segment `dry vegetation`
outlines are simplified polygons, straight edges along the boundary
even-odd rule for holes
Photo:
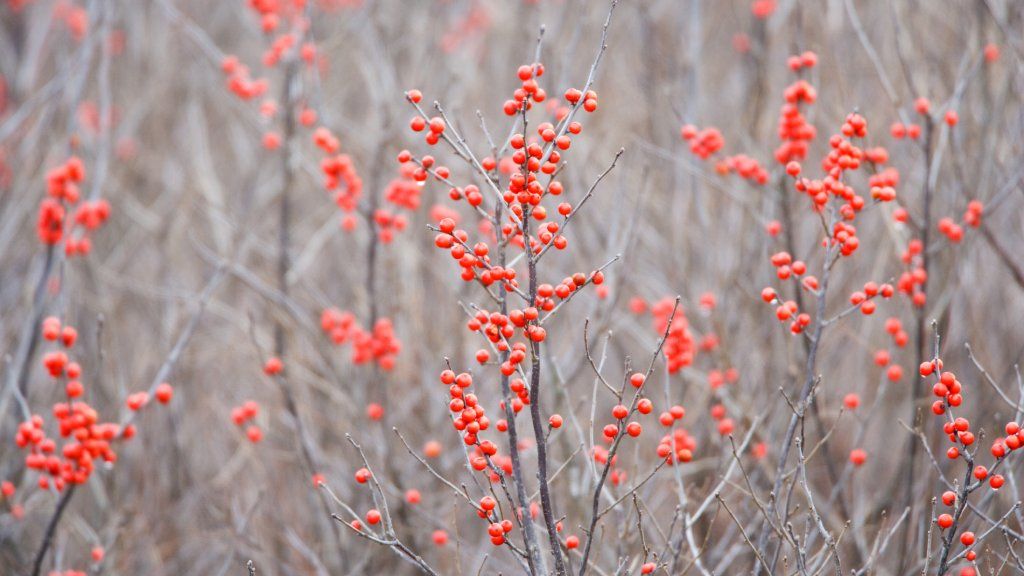
[[[1024,574],[1024,510],[1019,509],[1021,454],[991,455],[1024,400],[1018,365],[1024,352],[1024,146],[1024,3],[1012,0],[728,0],[619,0],[546,0],[392,0],[280,2],[276,30],[245,0],[8,0],[0,11],[0,477],[16,490],[0,500],[0,574],[245,574],[250,559],[257,574],[556,574],[561,569],[581,574],[721,574]],[[498,357],[485,338],[465,328],[475,306],[491,311],[526,307],[519,294],[460,280],[458,263],[434,242],[440,219],[455,214],[470,238],[506,255],[527,298],[536,294],[524,249],[480,228],[501,204],[500,224],[518,226],[500,196],[510,175],[474,165],[522,128],[522,114],[504,115],[520,66],[543,62],[547,100],[529,112],[527,139],[532,141],[568,88],[583,89],[600,53],[593,84],[599,108],[574,116],[583,125],[556,176],[566,192],[542,201],[552,222],[559,202],[586,203],[564,231],[569,246],[543,256],[535,280],[555,286],[578,271],[589,281],[547,322],[544,342],[526,347],[521,376],[541,391],[516,419],[522,468],[496,482],[469,467],[476,453],[453,427],[441,371],[467,372],[492,425],[478,437],[496,444],[498,467],[509,455]],[[81,365],[84,396],[103,422],[135,424],[135,438],[113,441],[117,463],[100,463],[83,485],[43,489],[15,438],[30,413],[44,416],[46,435],[59,439],[52,406],[67,401],[65,377],[50,377],[43,360],[60,346],[44,338],[47,316],[78,329],[70,356]],[[838,246],[821,247],[845,200],[835,196],[819,214],[798,187],[801,177],[821,179],[829,142],[854,112],[867,121],[867,137],[852,139],[859,151],[884,147],[888,154],[843,177],[867,203],[854,220],[859,248],[830,265]],[[89,254],[65,256],[65,241],[42,243],[36,229],[48,178],[73,155],[85,166],[80,202],[107,201],[110,218],[89,233]],[[800,77],[818,92],[801,110],[817,131],[797,179],[775,157],[784,91]],[[932,408],[937,373],[921,378],[918,365],[937,356],[956,374],[975,443],[950,442]],[[431,172],[424,185],[402,183],[420,206],[396,206],[388,196],[407,148],[415,163],[432,154],[457,186],[477,185],[485,199],[477,212]],[[324,309],[346,310],[364,329],[389,320],[401,350],[367,362],[352,353],[373,348],[358,330],[338,347],[320,326]],[[621,386],[630,410],[632,372],[649,374],[640,395],[653,401],[653,414],[628,413],[644,430],[608,445],[602,437]],[[867,316],[848,302],[868,281],[898,284],[902,273],[926,268],[925,305],[898,290]],[[316,127],[326,127],[352,162],[339,171],[351,205],[340,207],[324,187]],[[514,519],[519,487],[538,512],[529,529],[517,522],[497,547],[473,507],[492,494],[502,518]],[[692,437],[692,461],[666,464],[656,451],[666,430],[657,417],[676,404],[687,414],[671,425]],[[428,119],[445,110],[447,140],[430,147],[410,126],[413,88]],[[795,336],[760,294],[767,285],[811,315],[805,332]],[[267,83],[265,93],[246,99],[229,89],[223,66],[231,56]],[[770,258],[783,251],[804,262],[828,291],[780,280]],[[679,135],[683,125],[718,128],[725,145],[706,160]],[[886,166],[899,170],[895,201],[873,201],[868,179]],[[131,411],[125,400],[166,381],[173,386],[173,399]],[[719,168],[740,153],[759,162],[764,184]],[[546,435],[551,414],[564,418],[539,455],[530,409],[535,403]],[[299,40],[268,67],[264,55],[288,33]],[[976,463],[1005,478],[1000,491],[970,474]],[[254,419],[239,427],[232,411],[250,399],[260,406]],[[787,58],[813,50],[818,64],[793,72]],[[407,219],[403,230],[380,225],[378,208]],[[893,122],[921,126],[917,139],[893,137]],[[617,460],[604,483],[600,452],[614,445]],[[984,205],[980,226],[963,221],[971,200]],[[541,503],[538,465],[550,478],[550,506]],[[678,295],[671,350],[660,349]],[[924,240],[926,258],[903,259],[915,239]],[[899,318],[907,342],[894,344],[889,318]],[[264,364],[280,357],[285,370],[268,376]],[[947,512],[957,525],[943,530],[935,522]],[[380,524],[366,526],[371,508],[385,515]],[[366,465],[374,472],[366,484],[353,478]],[[550,543],[546,515],[562,528]],[[611,261],[597,287],[591,273]],[[314,67],[299,47],[315,45]]]

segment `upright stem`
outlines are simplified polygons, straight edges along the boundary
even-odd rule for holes
[[[540,388],[541,366],[540,343],[531,338],[530,343],[532,358],[530,392],[530,411],[537,448],[538,464],[538,479],[542,510],[549,540],[550,549],[555,561],[555,575],[564,576],[566,571],[556,530],[548,483],[546,440],[540,409]],[[531,209],[528,205],[524,207],[522,222],[525,247],[529,273],[529,285],[528,294],[531,306],[536,303],[537,293],[537,279],[536,262],[530,242],[530,229]]]
[[[58,525],[61,518],[75,491],[76,485],[70,483],[58,501],[57,506],[47,525],[43,541],[35,557],[32,576],[40,576],[43,564],[46,555],[50,547]]]
[[[785,174],[780,179],[779,187],[781,211],[783,220],[783,233],[787,251],[791,254],[797,254],[795,237],[793,229],[793,220],[792,209],[786,185]],[[811,401],[810,410],[818,435],[822,437],[822,444],[821,449],[827,452],[828,445],[827,440],[828,436],[816,398]],[[830,482],[835,486],[841,486],[838,470],[831,458],[825,458],[826,469],[828,473]],[[798,285],[794,292],[794,299],[799,309],[804,310],[803,290]],[[844,499],[840,497],[835,500],[844,518],[851,518]],[[805,358],[810,355],[811,341],[802,338]],[[798,17],[797,22],[801,22]]]
[[[294,177],[293,143],[295,130],[294,105],[294,85],[300,60],[293,56],[288,63],[285,70],[282,103],[285,107],[284,120],[284,150],[281,157],[283,179],[279,212],[278,259],[277,264],[278,288],[281,294],[287,297],[288,291],[287,273],[290,268],[290,236],[291,202],[290,193]],[[274,354],[283,359],[286,349],[285,328],[279,319],[274,328]]]
[[[817,295],[814,328],[805,363],[805,380],[800,393],[799,406],[805,405],[814,387],[816,378],[815,373],[817,355],[824,328],[827,289],[829,282],[833,251],[830,242],[825,251],[821,285]],[[798,425],[801,419],[799,414],[794,412],[787,427],[786,434],[776,466],[774,485],[767,508],[768,517],[775,515],[784,476],[785,468]],[[758,545],[759,556],[763,557],[767,548],[770,530],[766,529],[761,532]],[[756,562],[752,573],[759,574],[762,567],[760,562]],[[777,553],[769,565],[774,566]]]
[[[534,526],[529,510],[525,485],[523,480],[521,460],[519,454],[517,425],[515,419],[516,414],[511,404],[511,393],[509,376],[502,374],[501,381],[501,390],[504,401],[504,409],[508,427],[509,449],[512,467],[512,474],[516,489],[519,509],[517,515],[522,518],[527,559],[531,575],[536,576],[539,568],[543,566]],[[493,222],[498,240],[500,266],[505,267],[507,261],[506,248],[501,231],[503,205],[500,200],[496,205],[495,214]],[[500,282],[498,290],[502,315],[508,315],[507,294],[504,282]],[[501,351],[500,360],[502,364],[508,361],[510,351]]]
[[[922,204],[921,239],[922,245],[921,266],[925,273],[925,278],[921,288],[927,299],[928,294],[929,258],[929,243],[931,224],[931,208],[933,192],[931,187],[930,174],[932,167],[932,146],[933,128],[931,120],[926,118],[924,146],[924,178]],[[916,362],[913,367],[915,372],[910,405],[910,422],[916,426],[918,402],[922,392],[923,380],[916,373],[916,369],[924,362],[927,355],[926,312],[926,304],[916,309],[915,343]],[[918,443],[911,440],[908,452],[904,490],[904,507],[910,506],[914,496],[913,490],[916,477],[915,466],[918,453]],[[910,546],[915,530],[907,530],[903,544],[905,552]],[[905,564],[911,555],[905,553],[901,555]]]
[[[28,367],[32,360],[38,342],[40,324],[44,310],[43,301],[46,294],[46,289],[56,261],[55,252],[55,245],[50,245],[46,248],[44,263],[34,290],[31,312],[22,332],[23,336],[19,346],[16,363],[8,381],[8,389],[12,384],[16,385],[21,394],[26,394],[26,388],[29,372]]]

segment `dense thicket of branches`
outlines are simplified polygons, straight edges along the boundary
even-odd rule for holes
[[[260,574],[557,573],[639,574],[649,562],[660,574],[1023,573],[1020,459],[1006,424],[1019,419],[1024,392],[1017,366],[1024,351],[1024,167],[1024,4],[1010,0],[728,0],[621,0],[616,7],[593,0],[331,0],[275,3],[191,0],[8,0],[0,11],[0,475],[15,491],[0,499],[0,574],[77,569],[97,574],[243,574]],[[134,425],[138,433],[80,487],[44,491],[17,440],[21,422],[40,413],[49,437],[59,438],[52,407],[67,400],[65,382],[47,374],[44,317],[78,328],[72,358],[81,365],[86,400],[105,422]],[[502,398],[516,395],[498,369],[505,356],[465,326],[478,310],[511,314],[578,271],[578,296],[544,320],[544,342],[517,328],[525,387],[542,392],[515,418],[520,451],[498,483],[472,468],[474,455],[453,426],[441,371],[468,372],[492,426],[479,436],[497,445],[496,467],[510,455]],[[569,246],[530,257],[517,243],[494,241],[502,223],[540,238],[540,223],[500,197],[513,179],[511,138],[527,121],[527,144],[546,120],[563,136],[554,102],[583,125],[556,172],[563,196],[544,195],[547,220],[560,222],[558,203],[586,204],[562,231]],[[83,161],[82,201],[110,205],[103,227],[88,230],[89,254],[66,256],[66,237],[82,238],[86,225],[49,244],[39,241],[40,202],[55,193],[51,175],[73,156]],[[866,159],[841,179],[867,202],[854,221],[858,249],[845,257],[840,242],[821,247],[845,216],[838,193],[818,213],[800,178],[825,179],[830,136],[866,120],[866,137],[846,134]],[[516,270],[517,286],[468,282],[435,235],[443,218],[455,218],[469,241],[490,243],[490,263]],[[816,132],[805,155],[778,161],[780,110],[798,79],[815,90],[799,111]],[[532,502],[536,518],[496,547],[473,507],[489,494],[504,519],[517,519],[511,503]],[[660,414],[674,406],[685,407],[685,418],[667,421],[692,441],[692,461],[665,465]],[[548,96],[528,113],[503,113],[524,64]],[[919,366],[938,357],[962,389],[963,404],[946,394],[943,415],[932,414],[939,371],[919,377]],[[173,401],[133,412],[125,401],[166,381],[173,385]],[[434,146],[408,127],[419,114],[446,119],[443,140]],[[780,278],[781,252],[805,263],[816,284]],[[893,298],[868,297],[870,316],[850,297],[871,282],[896,286]],[[796,336],[776,307],[788,300],[809,317]],[[973,443],[942,429],[952,413],[968,420]],[[594,112],[562,97],[569,88],[596,91]],[[817,64],[793,69],[790,57],[811,51]],[[637,397],[628,379],[634,371],[648,377]],[[484,196],[478,210],[465,200],[471,184]],[[602,440],[605,425],[619,426],[615,444]],[[633,411],[644,396],[654,405],[650,416]],[[639,438],[625,433],[627,420],[643,424]],[[617,425],[611,410],[620,403],[630,414]],[[894,183],[894,201],[871,191]],[[365,526],[371,508],[384,514],[380,524]],[[943,530],[935,519],[946,512],[956,524]],[[601,454],[617,456],[605,479]],[[366,484],[352,476],[364,466],[373,471]],[[778,291],[778,302],[761,299],[766,285]],[[1008,449],[1004,459],[990,455],[993,442]],[[270,357],[281,358],[283,372],[265,368]]]

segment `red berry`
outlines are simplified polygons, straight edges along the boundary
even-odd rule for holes
[[[173,396],[173,387],[168,383],[164,382],[157,386],[154,394],[159,403],[165,404],[169,403]]]

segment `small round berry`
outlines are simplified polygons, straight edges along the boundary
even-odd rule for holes
[[[354,476],[356,481],[361,484],[364,484],[370,479],[371,475],[370,471],[366,468],[361,468],[356,471]]]
[[[283,369],[283,363],[279,358],[275,357],[271,357],[265,362],[264,367],[264,372],[268,375],[275,375],[280,373]]]
[[[860,404],[860,397],[854,393],[850,393],[845,396],[843,401],[844,405],[847,409],[853,410],[857,408]]]
[[[164,382],[157,386],[154,394],[157,400],[162,404],[166,404],[170,402],[173,396],[174,391],[172,386],[168,383]]]

